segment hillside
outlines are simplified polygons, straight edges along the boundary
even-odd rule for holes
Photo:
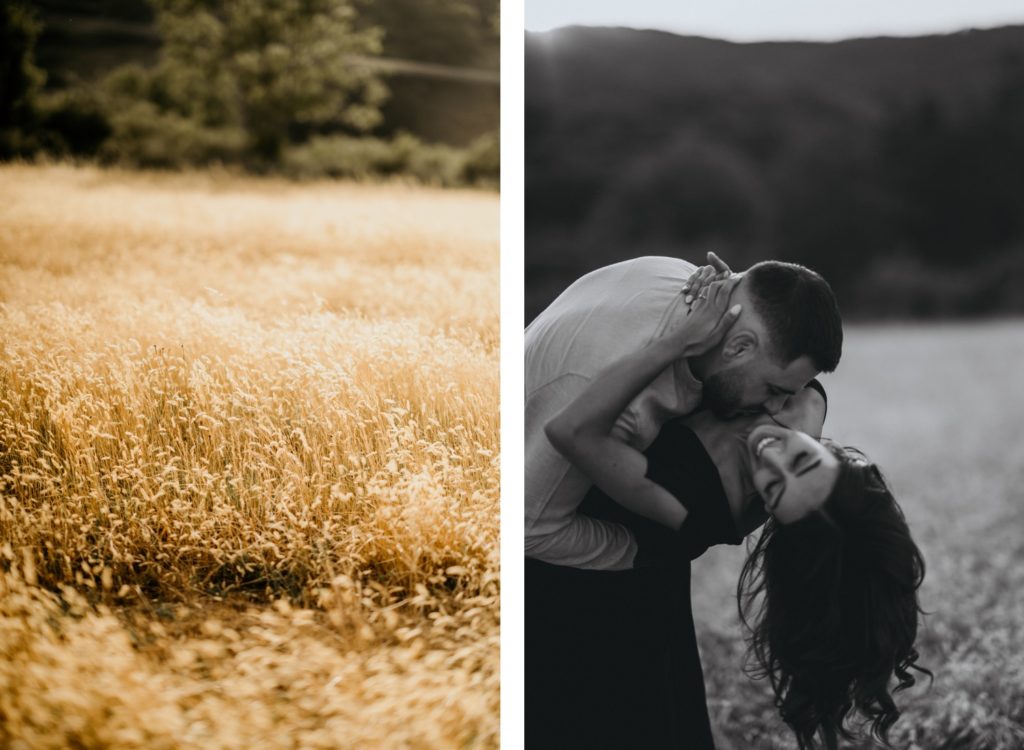
[[[1024,229],[1015,207],[1024,196],[1024,135],[1024,46],[1024,26],[929,37],[857,39],[835,43],[785,42],[741,44],[656,31],[574,27],[526,36],[526,167],[528,319],[572,277],[589,268],[643,252],[690,254],[710,244],[730,254],[739,266],[764,257],[783,257],[825,267],[848,291],[867,262],[895,252],[917,262],[959,263],[967,249],[978,260],[1006,259],[1020,247]],[[943,193],[943,185],[979,186],[972,199]]]

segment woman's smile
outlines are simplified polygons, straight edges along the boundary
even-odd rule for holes
[[[803,517],[808,512],[821,506],[829,493],[838,471],[838,460],[818,441],[804,433],[774,424],[763,424],[753,429],[747,437],[746,442],[754,486],[763,500],[766,510],[780,522],[788,523]]]

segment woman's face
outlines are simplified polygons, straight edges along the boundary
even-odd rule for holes
[[[780,523],[789,524],[820,508],[831,492],[839,473],[840,461],[830,450],[806,433],[773,424],[757,426],[746,439],[750,457],[753,483],[761,496],[769,513]]]

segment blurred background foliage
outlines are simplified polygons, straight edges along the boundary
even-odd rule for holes
[[[576,277],[594,268],[641,254],[663,254],[699,261],[712,248],[739,270],[768,257],[801,262],[825,274],[836,290],[845,314],[852,318],[961,317],[1024,312],[1024,114],[1024,26],[929,37],[860,39],[833,43],[788,42],[743,44],[650,31],[574,27],[526,36],[526,318],[528,322]]]
[[[497,185],[499,169],[499,0],[46,0],[28,3],[3,3],[0,12],[0,158],[30,158],[41,155],[147,168],[175,168],[223,165],[257,173],[281,173],[300,178],[405,175],[436,185]]]

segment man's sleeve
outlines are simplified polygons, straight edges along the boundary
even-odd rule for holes
[[[637,545],[631,533],[621,525],[597,520],[578,513],[577,508],[590,485],[589,481],[552,446],[544,433],[544,425],[583,392],[590,379],[580,375],[566,374],[527,394],[525,416],[525,492],[526,498],[525,531],[527,556],[549,563],[584,568],[615,570],[631,568]],[[617,424],[616,432],[624,428]]]
[[[621,525],[595,519],[575,511],[568,519],[568,523],[549,533],[534,535],[527,533],[526,542],[526,555],[543,562],[577,568],[613,571],[631,569],[637,552],[637,544],[631,532]]]

